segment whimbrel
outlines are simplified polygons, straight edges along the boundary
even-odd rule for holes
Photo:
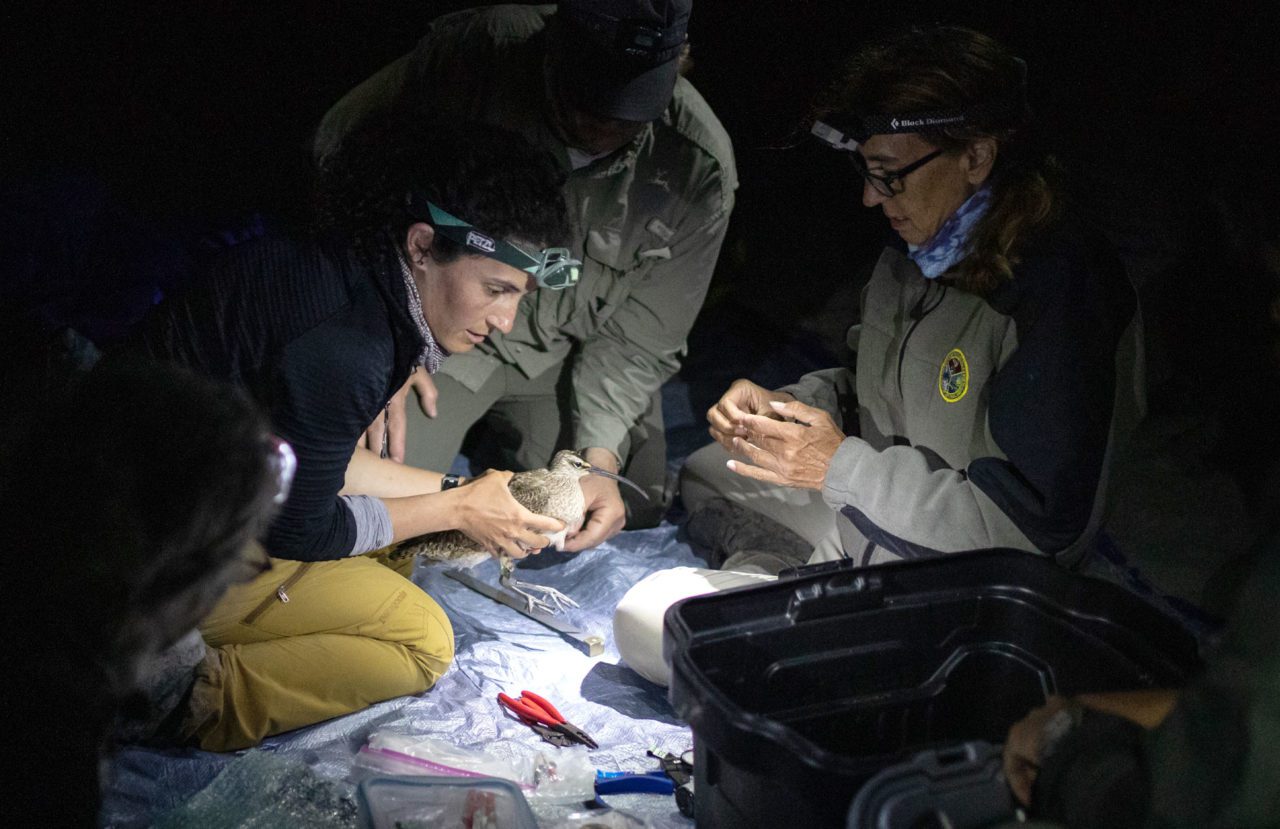
[[[530,511],[556,518],[566,523],[564,529],[550,536],[552,546],[562,551],[567,534],[578,529],[584,519],[585,503],[579,479],[589,474],[602,475],[630,486],[647,498],[647,494],[633,482],[624,477],[592,465],[579,452],[563,450],[556,453],[548,467],[516,473],[508,484],[513,497]],[[412,555],[421,555],[427,560],[448,561],[470,568],[487,559],[490,553],[458,529],[427,534],[402,542],[391,552],[391,557],[397,559]],[[552,613],[578,605],[575,601],[553,588],[514,579],[515,561],[508,555],[500,554],[500,583],[524,597],[530,610],[537,609]]]

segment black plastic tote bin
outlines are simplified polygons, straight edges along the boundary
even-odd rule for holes
[[[843,827],[851,799],[864,781],[885,766],[907,760],[915,752],[971,739],[1002,743],[1009,726],[1051,694],[1182,685],[1198,664],[1196,640],[1176,622],[1118,587],[1067,572],[1051,561],[1020,552],[993,551],[859,569],[846,562],[802,569],[795,579],[684,600],[667,611],[663,650],[672,667],[670,700],[695,734],[695,815],[699,827]]]

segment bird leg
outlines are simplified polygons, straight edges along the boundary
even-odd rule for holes
[[[558,614],[571,607],[576,608],[580,606],[577,602],[556,588],[518,580],[514,576],[515,560],[506,555],[500,556],[500,574],[499,581],[501,585],[510,589],[525,599],[529,611],[537,610],[553,615]]]

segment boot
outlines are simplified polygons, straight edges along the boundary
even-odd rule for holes
[[[766,516],[725,498],[716,498],[707,501],[692,513],[684,528],[692,543],[709,551],[709,563],[715,568],[724,568],[727,560],[737,555],[750,553],[754,564],[771,568],[776,564],[778,569],[764,570],[772,573],[806,563],[813,550],[812,545],[790,529]]]

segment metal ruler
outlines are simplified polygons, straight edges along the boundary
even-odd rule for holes
[[[455,580],[470,589],[492,600],[507,606],[527,617],[559,633],[570,640],[590,657],[600,656],[603,652],[603,640],[601,636],[583,632],[555,617],[542,611],[528,609],[526,601],[522,598],[481,581],[458,569],[445,569],[444,575]]]

